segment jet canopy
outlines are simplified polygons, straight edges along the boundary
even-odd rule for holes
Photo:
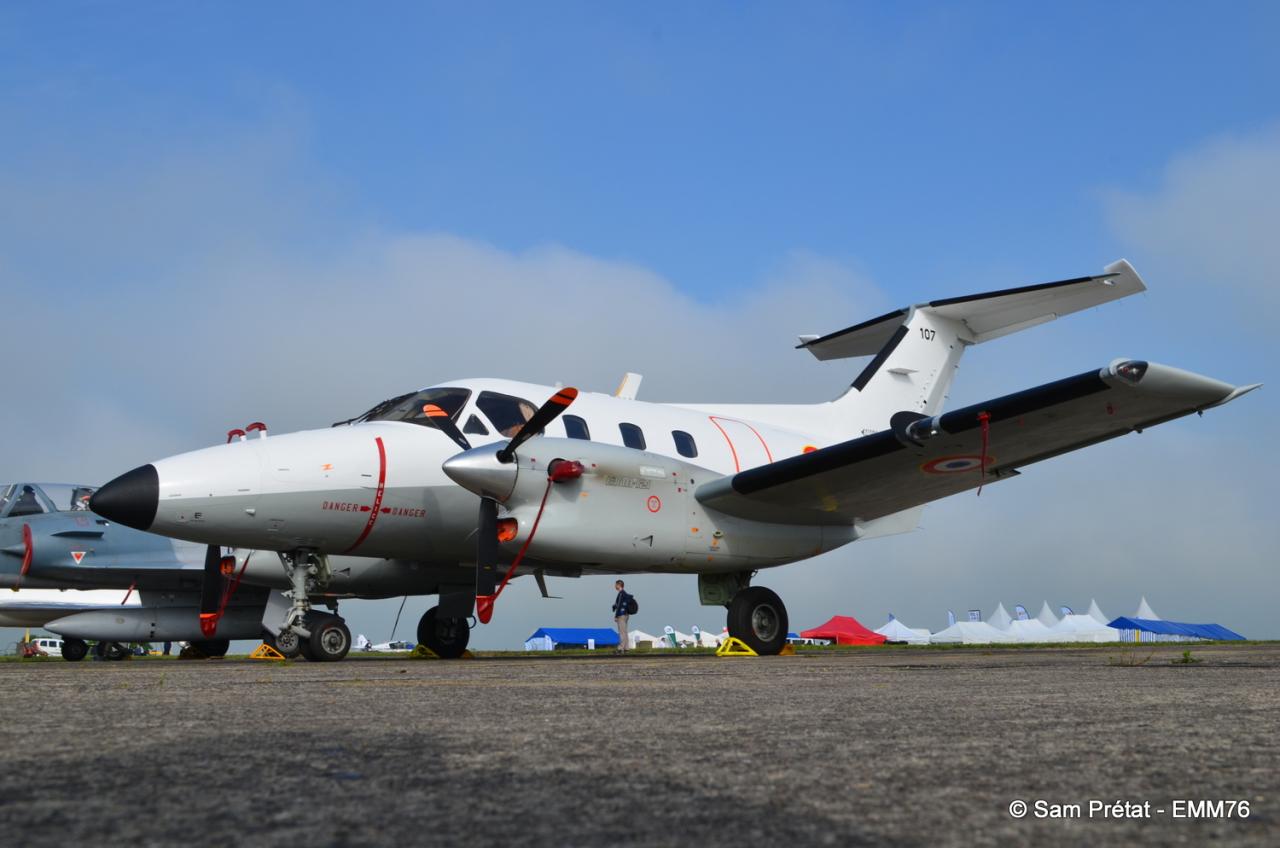
[[[58,484],[10,483],[0,485],[0,518],[13,518],[52,512],[89,511],[88,500],[96,487],[72,484]]]

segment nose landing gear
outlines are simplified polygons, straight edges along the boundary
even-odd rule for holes
[[[271,635],[271,645],[288,659],[301,655],[312,661],[337,662],[347,655],[352,644],[350,632],[340,616],[312,610],[309,595],[324,589],[330,583],[331,571],[327,557],[308,549],[300,549],[279,555],[292,589],[285,593],[292,603],[278,632]]]

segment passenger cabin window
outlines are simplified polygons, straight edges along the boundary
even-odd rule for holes
[[[503,436],[513,437],[535,413],[537,406],[524,399],[494,392],[485,391],[480,394],[476,405]]]
[[[694,437],[689,433],[684,431],[676,430],[671,432],[678,453],[684,457],[693,458],[698,457],[698,451]]]
[[[356,420],[363,421],[399,421],[431,426],[423,410],[424,405],[431,404],[439,407],[455,420],[471,394],[470,389],[442,387],[428,389],[383,402]]]
[[[563,415],[562,418],[565,428],[567,436],[573,439],[590,440],[590,434],[588,426],[584,419],[575,415]]]
[[[463,430],[464,433],[479,435],[489,435],[489,430],[475,414],[471,414]]]
[[[624,445],[630,448],[641,450],[646,449],[646,442],[642,430],[636,425],[629,423],[621,423],[619,427],[622,437]]]

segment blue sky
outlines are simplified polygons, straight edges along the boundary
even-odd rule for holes
[[[645,372],[650,399],[748,400],[831,396],[847,383],[847,364],[817,366],[789,349],[795,333],[830,331],[908,302],[1089,273],[1124,255],[1147,277],[1151,294],[972,352],[955,393],[959,402],[1036,384],[1126,355],[1143,355],[1242,383],[1271,379],[1280,184],[1280,8],[1273,3],[1135,3],[1119,4],[401,4],[321,9],[312,4],[8,4],[0,9],[0,274],[14,346],[35,345],[50,357],[41,370],[5,373],[6,395],[26,397],[44,414],[7,425],[1,476],[103,480],[140,462],[206,444],[242,418],[292,430],[346,417],[387,394],[461,375],[490,374],[609,388],[624,369]],[[939,584],[937,574],[910,574],[878,590],[843,559],[790,569],[786,582],[836,581],[867,601],[857,612],[878,621],[890,603],[937,628],[940,607],[1035,601],[1050,593],[1113,593],[1117,613],[1138,586],[1162,585],[1174,613],[1273,627],[1275,527],[1249,505],[1275,499],[1275,461],[1260,447],[1278,409],[1269,390],[1141,447],[1106,448],[1022,492],[1043,506],[1011,541],[1033,552],[1056,511],[1091,533],[1099,512],[1081,509],[1068,481],[1095,479],[1122,462],[1158,532],[1161,515],[1212,513],[1197,496],[1232,505],[1198,540],[1238,566],[1249,598],[1218,597],[1201,615],[1204,574],[1165,581],[1164,558],[1189,549],[1171,540],[1120,585],[1027,579],[1019,562]],[[455,348],[425,353],[414,338],[447,322],[457,333]],[[672,616],[698,616],[691,584],[654,582],[652,593],[682,592]],[[961,540],[974,514],[940,504],[937,523]],[[581,331],[551,340],[538,327],[557,316],[576,317]],[[380,367],[351,369],[373,340]],[[316,339],[304,350],[284,337],[300,325]],[[901,600],[922,581],[934,594]]]

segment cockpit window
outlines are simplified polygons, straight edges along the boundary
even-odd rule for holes
[[[524,399],[494,392],[485,391],[480,394],[476,405],[503,436],[513,437],[535,413],[537,406]]]
[[[455,421],[470,395],[470,390],[463,388],[442,387],[429,389],[385,401],[354,421],[401,421],[430,426],[423,410],[424,405],[430,404],[440,407]]]
[[[16,517],[42,514],[47,511],[45,507],[37,498],[34,488],[30,485],[21,485],[13,497],[14,502],[8,517]]]
[[[0,492],[0,516],[4,515],[7,508],[13,500],[17,493],[17,488],[16,484],[9,484],[3,487],[3,492]]]
[[[93,487],[62,484],[40,484],[40,490],[52,504],[57,511],[89,511],[88,502],[95,490]]]
[[[480,435],[489,435],[489,430],[479,418],[474,414],[470,415],[464,428],[463,432],[467,434]]]

